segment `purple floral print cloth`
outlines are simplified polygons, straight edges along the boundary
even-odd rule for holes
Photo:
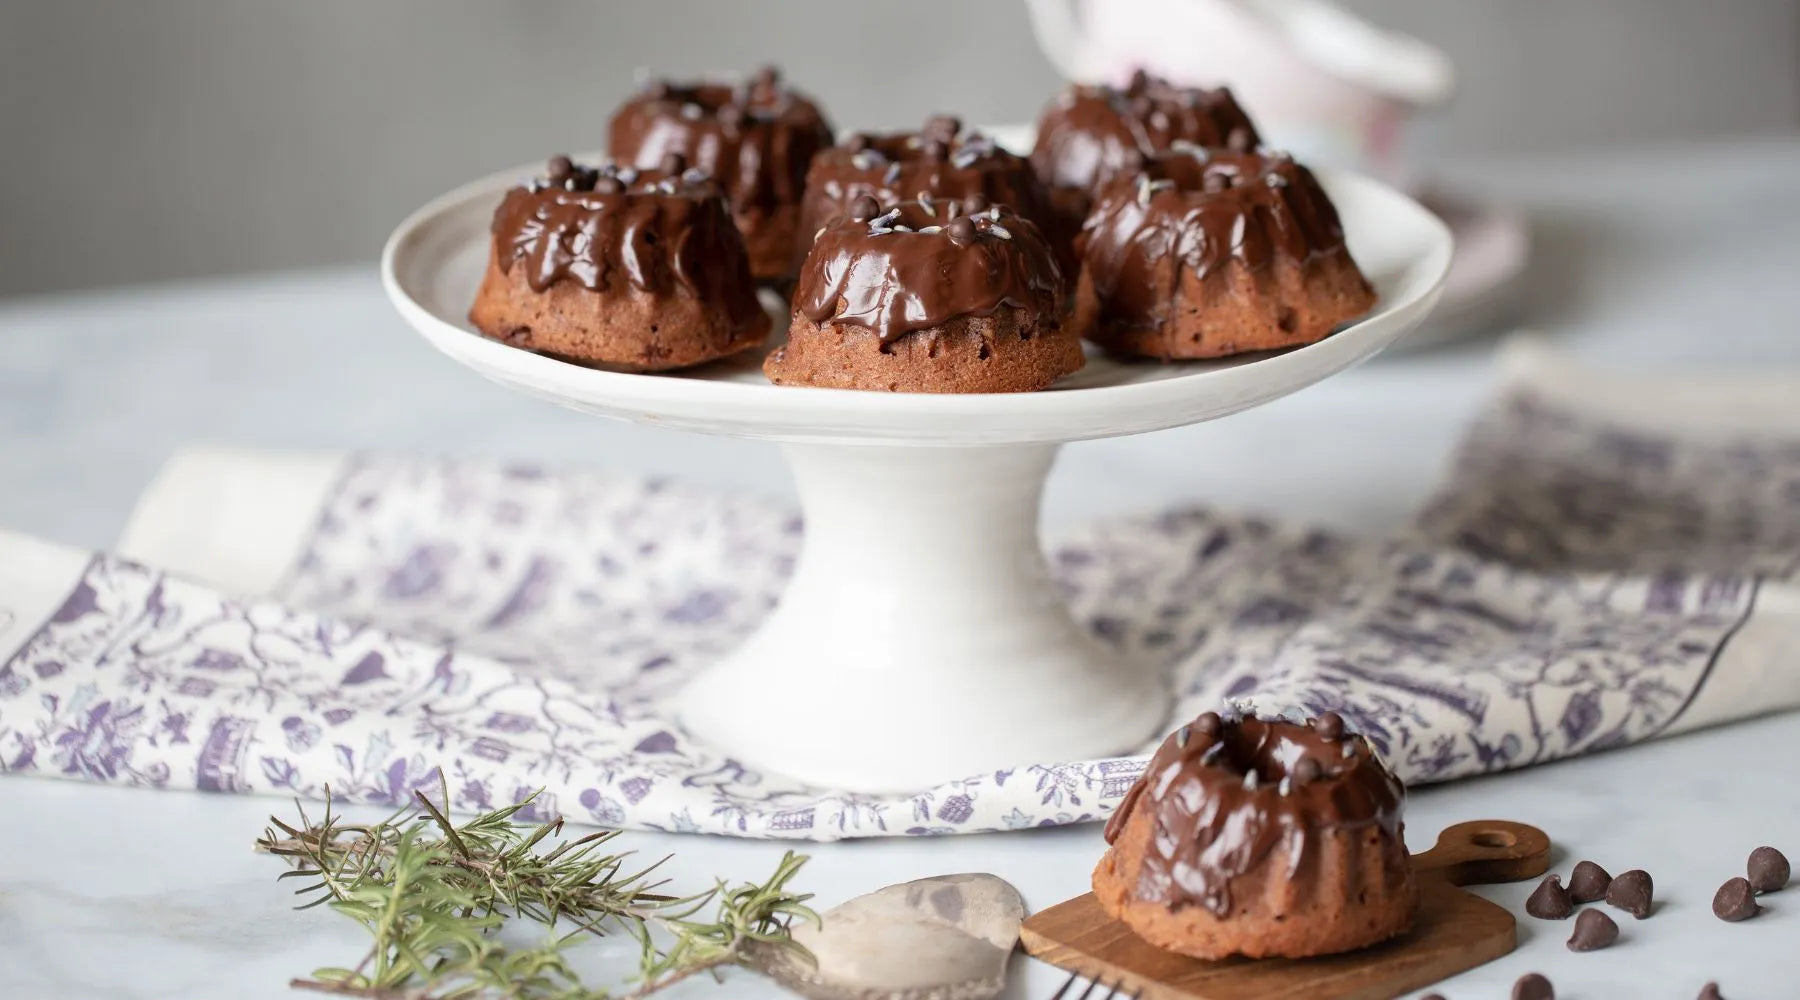
[[[322,797],[392,805],[445,780],[459,809],[489,808],[546,787],[531,812],[609,825],[758,837],[817,839],[1002,830],[1094,820],[1110,812],[1146,758],[1027,762],[898,795],[853,794],[753,772],[682,734],[667,699],[699,666],[738,643],[773,605],[796,552],[802,526],[793,510],[665,482],[389,455],[296,459],[194,453],[167,472],[122,545],[165,567],[0,534],[0,770],[118,784]],[[1508,390],[1471,431],[1448,484],[1403,536],[1369,541],[1197,508],[1105,523],[1060,540],[1050,552],[1075,614],[1106,642],[1164,663],[1178,702],[1170,726],[1229,701],[1284,714],[1339,710],[1411,784],[1513,768],[1800,705],[1800,431],[1747,428],[1700,434],[1586,406],[1584,394],[1526,384]]]

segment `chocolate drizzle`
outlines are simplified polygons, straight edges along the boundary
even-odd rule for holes
[[[652,82],[615,111],[609,130],[609,153],[621,161],[642,169],[655,167],[670,153],[682,154],[689,163],[718,177],[735,213],[757,213],[797,203],[804,188],[806,172],[815,153],[833,144],[831,128],[814,102],[784,86],[773,69],[765,69],[744,84]]]
[[[546,178],[508,191],[492,219],[494,260],[503,273],[523,266],[529,287],[541,293],[560,281],[574,281],[593,291],[633,288],[658,296],[678,291],[721,305],[738,325],[753,322],[760,313],[742,242],[715,184],[693,169],[677,175],[608,166],[579,167],[558,156]]]
[[[1377,830],[1390,874],[1409,871],[1402,830],[1403,788],[1359,737],[1331,740],[1307,725],[1250,717],[1223,721],[1215,738],[1198,726],[1185,728],[1166,740],[1106,826],[1106,839],[1113,843],[1137,810],[1153,809],[1154,822],[1136,885],[1137,899],[1165,903],[1172,911],[1196,904],[1221,917],[1231,910],[1231,881],[1267,863],[1282,865],[1285,876],[1296,880],[1319,861],[1318,839],[1327,833]],[[1295,780],[1302,761],[1317,761],[1320,776],[1311,781]]]
[[[1326,255],[1347,254],[1342,227],[1334,206],[1308,170],[1285,155],[1209,151],[1183,144],[1175,151],[1150,159],[1134,180],[1116,182],[1107,187],[1084,226],[1080,240],[1083,261],[1092,280],[1104,324],[1152,328],[1163,326],[1181,268],[1203,278],[1228,260],[1259,271],[1282,259],[1302,267]]]
[[[815,158],[808,173],[800,225],[801,232],[809,232],[847,211],[853,201],[864,194],[875,198],[884,209],[918,197],[958,200],[979,194],[992,203],[1004,205],[1044,228],[1049,217],[1044,194],[1028,162],[979,133],[962,133],[957,119],[936,115],[921,131],[876,135],[856,134],[843,144],[822,152]]]
[[[839,217],[821,229],[801,269],[793,301],[796,312],[816,323],[830,322],[867,328],[885,343],[912,332],[934,328],[961,316],[987,316],[1003,306],[1025,308],[1046,316],[1057,316],[1064,290],[1061,274],[1045,241],[1032,222],[998,206],[970,213],[965,202],[903,202],[872,218]]]
[[[1139,71],[1125,89],[1101,86],[1073,86],[1040,117],[1036,142],[1031,159],[1040,179],[1051,189],[1073,189],[1091,193],[1118,176],[1135,171],[1143,156],[1168,150],[1176,142],[1240,151],[1251,151],[1261,142],[1254,125],[1228,89],[1182,88]]]

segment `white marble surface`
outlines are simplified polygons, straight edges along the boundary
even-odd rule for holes
[[[768,446],[601,423],[506,393],[436,356],[387,309],[369,267],[207,284],[0,303],[0,525],[81,545],[109,544],[141,486],[176,445],[197,440],[262,447],[380,447],[505,454],[673,473],[746,490],[789,489]],[[283,995],[286,978],[355,953],[357,933],[327,914],[290,912],[273,863],[247,850],[276,801],[109,789],[43,780],[0,778],[0,997],[245,998]],[[1612,951],[1578,956],[1563,949],[1569,926],[1522,919],[1520,952],[1442,986],[1449,998],[1500,998],[1524,970],[1544,970],[1565,998],[1692,997],[1707,978],[1719,978],[1731,1000],[1793,997],[1800,973],[1800,888],[1769,900],[1771,912],[1745,925],[1726,925],[1709,915],[1710,894],[1764,841],[1800,857],[1800,799],[1792,766],[1800,756],[1800,715],[1763,720],[1597,757],[1418,792],[1408,813],[1415,847],[1425,847],[1441,825],[1487,815],[1536,822],[1558,840],[1560,870],[1580,857],[1652,871],[1665,903]],[[1800,142],[1458,165],[1446,171],[1461,186],[1528,205],[1541,249],[1520,318],[1583,359],[1624,368],[1695,364],[1800,365]],[[1050,486],[1048,524],[1193,497],[1370,532],[1396,526],[1428,491],[1490,380],[1491,338],[1382,360],[1273,405],[1209,425],[1069,448]],[[825,906],[886,883],[957,870],[990,870],[1013,881],[1036,908],[1081,891],[1100,844],[1092,827],[1034,833],[818,846],[803,879]],[[677,849],[688,877],[759,875],[782,850],[766,843],[635,835],[645,854]],[[1061,976],[1020,959],[1012,997],[1048,997]],[[683,995],[780,996],[740,976],[725,993],[696,982]],[[1528,885],[1487,891],[1517,907]]]

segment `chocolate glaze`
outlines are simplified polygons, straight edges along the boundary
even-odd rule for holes
[[[1163,325],[1172,302],[1157,290],[1176,287],[1173,278],[1182,267],[1203,277],[1229,259],[1252,269],[1265,269],[1279,259],[1303,266],[1328,255],[1348,255],[1337,211],[1309,171],[1283,154],[1215,152],[1181,144],[1176,150],[1150,158],[1135,179],[1118,181],[1106,188],[1084,226],[1078,243],[1100,305],[1102,324],[1154,328]]]
[[[1024,308],[1059,320],[1064,281],[1047,243],[1032,222],[998,205],[970,214],[962,202],[929,199],[901,203],[870,219],[867,209],[838,218],[821,229],[802,267],[793,300],[795,312],[816,323],[830,322],[868,328],[885,343],[912,332],[936,328],[957,317],[989,315],[1004,305]]]
[[[1039,119],[1036,143],[1031,158],[1041,180],[1051,189],[1073,189],[1090,193],[1119,175],[1135,172],[1143,155],[1165,151],[1178,140],[1206,147],[1249,151],[1261,142],[1254,125],[1228,89],[1182,88],[1139,71],[1127,87],[1072,86]]]
[[[1106,840],[1114,842],[1136,809],[1154,809],[1155,821],[1136,889],[1137,899],[1165,903],[1172,911],[1196,904],[1221,917],[1231,909],[1231,881],[1268,863],[1280,864],[1286,877],[1298,879],[1319,862],[1318,839],[1327,832],[1378,829],[1389,873],[1404,873],[1409,865],[1402,833],[1403,788],[1360,737],[1327,738],[1313,726],[1249,717],[1220,720],[1214,737],[1198,721],[1167,738],[1106,826]],[[1305,782],[1294,777],[1306,759],[1318,763],[1319,777]]]
[[[961,200],[975,194],[1009,208],[1044,228],[1049,217],[1043,191],[1027,160],[1007,151],[980,133],[962,133],[957,119],[936,115],[921,131],[874,135],[856,134],[845,143],[819,153],[808,172],[799,231],[806,234],[845,212],[858,196],[871,195],[884,210],[924,194],[933,199]]]
[[[540,293],[559,281],[573,280],[591,290],[622,289],[620,282],[650,294],[666,294],[679,290],[727,309],[734,322],[752,322],[760,312],[741,237],[732,223],[716,184],[699,171],[689,169],[678,175],[613,166],[582,167],[557,156],[545,178],[509,190],[494,215],[491,227],[496,264],[505,274],[524,266],[529,286]]]
[[[688,162],[718,178],[735,212],[764,211],[798,203],[813,154],[831,145],[833,131],[814,102],[784,86],[773,69],[765,69],[745,83],[734,86],[715,82],[681,83],[654,80],[616,110],[609,127],[609,153],[619,161],[643,169],[657,167],[670,152],[684,156]]]

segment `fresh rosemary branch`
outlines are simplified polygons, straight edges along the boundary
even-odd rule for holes
[[[295,988],[368,1000],[604,1000],[615,994],[585,986],[564,958],[565,949],[586,936],[618,931],[635,939],[641,950],[640,966],[625,999],[643,997],[696,974],[749,962],[752,951],[774,948],[806,953],[788,934],[792,921],[819,919],[788,886],[807,859],[788,851],[766,882],[732,886],[720,880],[712,890],[689,896],[666,896],[652,877],[666,859],[641,868],[630,867],[631,853],[611,851],[619,830],[600,831],[550,846],[544,842],[561,834],[562,820],[527,828],[513,818],[531,799],[456,824],[422,793],[414,805],[373,824],[349,824],[333,813],[329,795],[317,824],[300,807],[297,825],[275,818],[255,846],[294,865],[279,877],[311,880],[295,893],[309,899],[300,908],[326,905],[363,925],[374,941],[355,967],[321,969],[290,984]],[[512,947],[497,940],[499,928],[517,917],[543,925],[546,939],[535,947]]]

